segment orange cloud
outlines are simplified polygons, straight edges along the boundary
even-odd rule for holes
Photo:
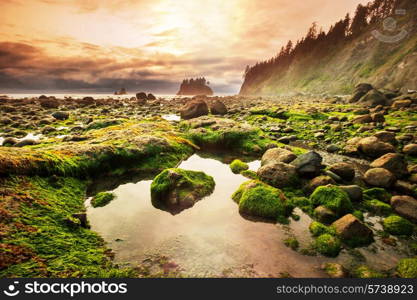
[[[205,76],[215,85],[228,88],[230,92],[238,92],[242,72],[246,65],[273,56],[288,39],[295,40],[305,34],[311,23],[317,21],[325,28],[345,15],[348,10],[352,12],[357,4],[368,0],[306,0],[302,1],[278,0],[253,1],[249,0],[193,0],[109,0],[1,0],[0,5],[1,12],[0,19],[0,89],[35,87],[43,88],[72,87],[114,89],[118,87],[104,85],[119,84],[134,85],[152,81],[154,88],[158,82],[166,89],[186,76]]]

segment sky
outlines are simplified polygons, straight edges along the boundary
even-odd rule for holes
[[[344,17],[347,12],[353,13],[357,5],[368,0],[208,0],[0,0],[0,92],[49,91],[109,92],[125,87],[131,93],[145,91],[160,94],[176,93],[183,78],[205,76],[216,93],[238,93],[242,80],[242,75],[246,66],[274,56],[289,39],[296,40],[304,35],[312,23],[316,22],[326,30],[331,24]]]

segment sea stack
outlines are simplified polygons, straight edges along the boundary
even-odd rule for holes
[[[209,82],[203,77],[204,78],[188,79],[184,79],[182,83],[181,84],[180,89],[177,93],[177,95],[188,95],[192,96],[197,95],[205,95],[209,96],[214,94],[213,93],[212,89],[208,86]]]

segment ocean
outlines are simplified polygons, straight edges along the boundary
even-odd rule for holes
[[[128,99],[136,96],[132,92],[125,95],[118,95],[101,93],[99,94],[90,93],[86,94],[82,93],[44,93],[38,92],[40,93],[32,93],[28,94],[24,93],[6,93],[2,94],[14,99],[29,98],[39,97],[40,95],[53,96],[57,98],[68,98],[70,97],[76,99],[80,99],[89,96],[99,99],[113,98],[114,99]],[[174,94],[153,94],[158,98],[170,99],[184,97],[191,97],[189,96],[178,96]],[[213,96],[231,96],[235,94],[216,94]]]

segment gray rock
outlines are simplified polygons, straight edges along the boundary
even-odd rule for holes
[[[296,169],[298,174],[302,176],[306,176],[310,177],[318,175],[321,171],[323,167],[322,164],[322,157],[317,153],[313,151],[306,153],[299,156],[293,161],[291,163]]]

